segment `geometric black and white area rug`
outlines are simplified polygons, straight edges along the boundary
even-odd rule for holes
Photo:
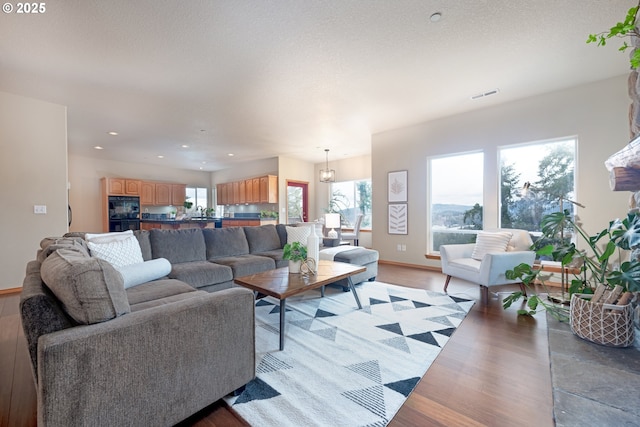
[[[279,351],[279,302],[269,297],[256,301],[256,377],[239,396],[224,398],[228,405],[252,426],[385,426],[390,421],[474,304],[474,300],[463,299],[436,292],[373,282],[366,282],[356,287],[363,307],[360,311],[351,292],[343,292],[341,288],[327,287],[324,299],[316,289],[287,299],[284,351]]]

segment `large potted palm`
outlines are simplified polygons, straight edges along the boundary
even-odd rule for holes
[[[543,293],[549,295],[549,290],[546,284],[549,276],[541,265],[530,266],[523,263],[506,272],[506,278],[521,280],[530,291],[526,308],[518,310],[518,314],[531,315],[541,309],[545,309],[560,320],[570,320],[573,332],[582,338],[605,345],[620,346],[632,345],[634,339],[633,308],[637,303],[640,286],[640,214],[631,211],[625,218],[611,221],[607,228],[594,235],[589,235],[567,210],[544,216],[541,225],[542,235],[533,248],[538,255],[559,262],[563,269],[570,267],[577,272],[568,285],[568,291],[571,296],[570,308],[551,302]],[[514,292],[502,301],[505,309],[525,296],[524,292]],[[557,238],[570,229],[583,244],[577,245],[569,239]],[[541,285],[544,292],[538,293]]]

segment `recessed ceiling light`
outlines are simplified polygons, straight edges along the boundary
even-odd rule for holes
[[[208,163],[205,161],[200,162],[203,164],[204,164]]]
[[[185,144],[183,144],[182,143],[181,148],[189,148],[189,145]]]
[[[112,136],[117,136],[118,134],[118,132],[112,131],[108,132],[108,134]]]
[[[199,167],[200,170],[203,170],[203,167]]]
[[[105,149],[101,146],[94,146],[94,149],[98,150],[102,150]]]
[[[157,158],[162,159],[164,158],[164,155],[158,155]]]
[[[430,21],[433,22],[437,22],[441,20],[442,18],[442,14],[439,12],[435,12],[437,13],[433,13],[430,17]]]
[[[230,157],[233,157],[235,155],[232,153],[228,153],[229,158]]]

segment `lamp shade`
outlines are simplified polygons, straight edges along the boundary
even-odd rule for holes
[[[325,227],[334,229],[336,228],[340,228],[341,224],[340,218],[340,214],[338,213],[329,213],[325,214]]]

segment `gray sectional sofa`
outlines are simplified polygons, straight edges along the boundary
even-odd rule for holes
[[[255,337],[254,296],[251,291],[233,285],[233,278],[288,265],[282,258],[282,248],[287,241],[286,226],[260,226],[217,229],[152,230],[135,232],[144,261],[168,259],[171,271],[164,277],[125,288],[123,276],[108,261],[92,256],[82,233],[71,233],[63,237],[43,239],[36,259],[28,264],[21,296],[20,311],[36,384],[38,405],[38,426],[54,426],[173,425],[244,385],[255,376]],[[368,262],[367,271],[355,278],[354,283],[372,279],[377,273],[377,251],[356,249],[343,254],[352,253],[352,261]]]

